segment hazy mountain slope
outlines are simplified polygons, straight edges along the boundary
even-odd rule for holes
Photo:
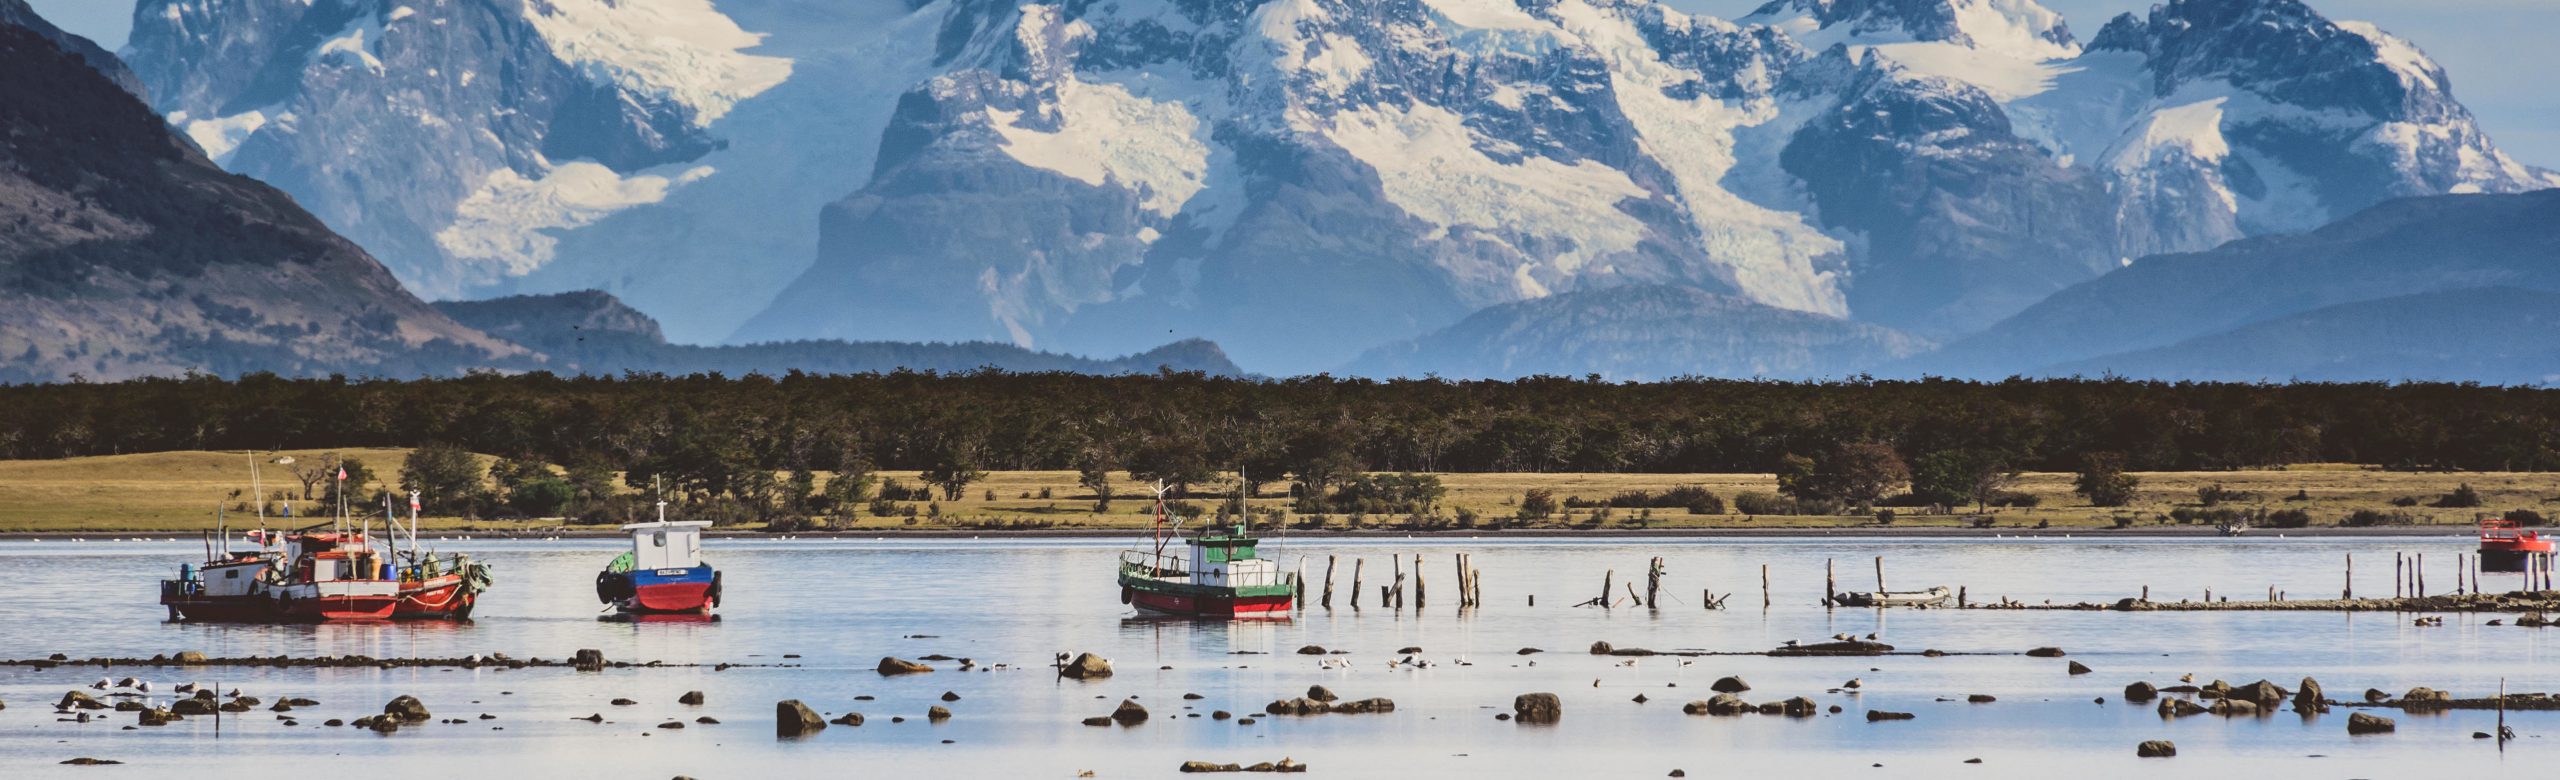
[[[599,290],[438,303],[434,306],[460,322],[540,351],[546,357],[543,367],[557,372],[611,375],[632,371],[683,374],[715,372],[733,376],[757,373],[775,377],[793,371],[812,373],[858,373],[903,370],[956,372],[992,368],[1010,371],[1063,371],[1100,374],[1150,373],[1163,369],[1235,376],[1242,373],[1215,344],[1188,340],[1126,357],[1097,359],[1029,350],[1003,343],[912,343],[817,340],[728,346],[696,346],[667,344],[657,322]]]
[[[25,26],[0,25],[0,138],[0,357],[0,381],[56,381],[76,375],[107,379],[198,370],[227,374],[257,369],[296,374],[339,372],[410,375],[516,359],[523,351],[451,321],[418,300],[356,246],[336,236],[281,192],[216,167],[142,104],[82,59]]]
[[[2560,292],[2560,189],[2512,195],[2454,195],[2391,201],[2309,233],[2242,240],[2208,252],[2148,257],[2114,273],[2064,291],[1985,331],[1906,364],[1918,370],[1969,376],[1997,376],[2106,355],[2150,349],[2327,306],[2420,293],[2494,286]]]
[[[137,96],[145,96],[145,89],[140,79],[116,56],[87,38],[66,32],[42,17],[24,0],[0,0],[0,24],[12,24],[27,28],[67,51],[74,53],[90,66],[104,74],[120,88]]]
[[[2560,292],[2509,288],[2472,288],[2392,297],[2328,306],[2156,348],[2049,366],[2041,374],[2095,376],[2110,374],[2141,378],[2214,381],[2471,381],[2500,384],[2543,384],[2560,382]]]
[[[1683,287],[1645,285],[1576,292],[1492,307],[1417,339],[1373,349],[1343,369],[1348,374],[1379,377],[1436,375],[1451,378],[1509,378],[1539,374],[1578,376],[1592,373],[1623,381],[1690,376],[1797,378],[1842,376],[1929,348],[1926,341],[1877,326],[1778,308]]]

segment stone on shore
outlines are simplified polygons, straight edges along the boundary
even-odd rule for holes
[[[1513,705],[1513,713],[1517,721],[1524,723],[1554,723],[1561,719],[1561,701],[1559,696],[1553,693],[1537,692],[1523,694],[1516,696]]]
[[[784,738],[797,737],[822,731],[828,723],[815,711],[797,699],[778,701],[777,706],[776,736]],[[855,721],[854,725],[859,725],[859,715],[854,715]]]
[[[2361,735],[2390,733],[2396,731],[2396,722],[2390,718],[2359,712],[2350,715],[2347,722],[2347,732],[2352,735]]]
[[[1147,710],[1132,699],[1124,699],[1109,717],[1114,721],[1124,726],[1134,725],[1148,720],[1149,714]]]
[[[1737,693],[1750,690],[1751,686],[1739,676],[1726,676],[1718,679],[1711,684],[1710,690],[1722,693]]]
[[[1113,671],[1109,661],[1090,652],[1084,652],[1079,654],[1059,671],[1062,676],[1074,679],[1100,679],[1112,676]]]
[[[424,722],[432,717],[422,703],[412,696],[403,695],[393,699],[384,706],[383,714],[395,717],[402,721],[413,722]]]
[[[882,676],[892,676],[921,673],[928,673],[934,671],[932,667],[918,663],[894,657],[882,657],[875,670]]]
[[[2172,698],[2161,700],[2156,709],[2159,715],[2164,718],[2172,718],[2203,714],[2210,712],[2207,708],[2189,700]]]
[[[2166,740],[2151,740],[2140,743],[2137,747],[2137,757],[2148,758],[2173,757],[2177,755],[2177,750],[2173,742]]]
[[[2314,678],[2306,676],[2301,680],[2294,697],[2294,706],[2297,712],[2320,712],[2328,709],[2322,687]]]
[[[2251,702],[2265,709],[2272,709],[2281,703],[2289,696],[2288,692],[2270,681],[2264,679],[2235,689],[2229,694],[2229,698]]]

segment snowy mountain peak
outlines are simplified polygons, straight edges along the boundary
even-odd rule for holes
[[[1837,43],[1872,45],[1921,42],[1941,43],[2031,59],[2051,59],[2075,55],[2079,48],[2062,16],[2032,0],[1773,0],[1742,20],[1746,23],[1773,25],[1817,49]]]

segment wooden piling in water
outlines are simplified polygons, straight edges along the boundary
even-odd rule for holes
[[[1382,601],[1391,601],[1386,606],[1400,610],[1404,604],[1405,575],[1400,555],[1390,555],[1391,566],[1393,567],[1393,578],[1391,588],[1382,595]]]
[[[1604,583],[1598,600],[1603,609],[1612,608],[1612,590],[1614,579],[1614,569],[1604,571]]]
[[[1362,589],[1363,570],[1365,562],[1365,558],[1355,558],[1355,567],[1351,585],[1351,596],[1349,606],[1355,610],[1359,608]]]
[[[2406,577],[2405,570],[2405,553],[2395,552],[2394,598],[2404,598]]]
[[[1836,604],[1836,580],[1833,559],[1826,558],[1825,597],[1823,603],[1828,609]]]
[[[2426,593],[2423,562],[2423,553],[2417,553],[2415,556],[2414,571],[2415,588],[2412,594],[2419,597],[2424,597]]]
[[[1294,586],[1292,604],[1302,610],[1306,602],[1305,595],[1305,556],[1302,555],[1298,564],[1296,574],[1293,581]]]
[[[2149,602],[2149,587],[2145,584],[2141,589],[2140,601],[2145,602]]]
[[[1424,564],[1422,555],[1416,553],[1414,567],[1414,597],[1415,607],[1418,611],[1425,606],[1426,598],[1426,593],[1424,581]]]
[[[1958,605],[1960,609],[1968,606],[1968,600],[1967,586],[1960,585],[1957,596]]]
[[[2345,558],[2344,579],[2343,584],[2342,599],[2353,599],[2353,558],[2352,553],[2346,553]]]
[[[1770,587],[1769,566],[1764,563],[1761,568],[1761,577],[1763,588],[1763,605],[1765,610],[1771,606],[1772,602]]]
[[[1875,557],[1876,580],[1877,584],[1876,589],[1879,594],[1886,592],[1884,569],[1881,555]]]
[[[1329,610],[1332,606],[1334,587],[1334,575],[1337,559],[1337,555],[1329,554],[1322,596],[1322,606]]]
[[[1452,557],[1459,597],[1459,605],[1462,609],[1471,606],[1468,590],[1467,553],[1456,553]]]

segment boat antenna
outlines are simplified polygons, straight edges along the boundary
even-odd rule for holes
[[[410,520],[409,527],[410,547],[414,559],[417,546],[418,524],[421,501],[421,491],[413,490],[409,492],[410,504]]]

